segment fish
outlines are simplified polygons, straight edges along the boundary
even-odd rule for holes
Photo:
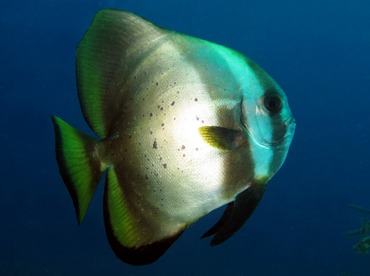
[[[76,52],[76,73],[78,96],[84,118],[94,135],[86,135],[57,116],[52,115],[55,135],[55,151],[60,174],[72,199],[79,225],[83,221],[92,198],[103,175],[105,179],[103,198],[104,221],[106,236],[115,255],[125,263],[136,266],[150,264],[158,260],[189,226],[212,211],[227,204],[221,219],[201,237],[212,237],[211,246],[219,245],[235,234],[249,218],[262,198],[267,184],[279,169],[286,158],[295,130],[295,121],[282,88],[256,63],[242,54],[227,47],[160,27],[141,17],[127,11],[111,9],[104,9],[97,12],[90,26],[79,43]]]

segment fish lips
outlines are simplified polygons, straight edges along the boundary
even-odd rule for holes
[[[295,133],[296,123],[294,117],[292,117],[287,120],[280,123],[273,124],[273,131],[272,136],[268,138],[259,136],[254,134],[247,126],[246,130],[250,138],[257,144],[262,147],[275,150],[285,150],[289,148]]]

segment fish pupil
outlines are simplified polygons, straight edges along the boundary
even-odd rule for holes
[[[272,113],[277,113],[281,111],[282,105],[281,99],[278,96],[274,95],[268,95],[270,96],[266,96],[264,100],[264,105],[267,110]]]

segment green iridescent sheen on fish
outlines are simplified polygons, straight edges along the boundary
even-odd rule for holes
[[[222,218],[202,236],[213,236],[211,245],[220,244],[237,232],[254,211],[264,193],[266,184],[275,174],[284,162],[294,134],[295,122],[288,105],[286,95],[273,79],[254,62],[236,51],[220,45],[164,29],[134,14],[120,10],[104,9],[96,14],[91,26],[78,46],[76,62],[79,101],[83,114],[89,126],[97,136],[96,140],[76,130],[54,115],[57,160],[62,177],[73,200],[79,223],[83,220],[92,197],[103,173],[107,170],[104,194],[104,220],[108,239],[113,250],[122,261],[135,265],[149,264],[157,260],[190,225],[213,210],[228,204]]]

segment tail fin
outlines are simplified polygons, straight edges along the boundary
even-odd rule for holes
[[[79,224],[83,221],[93,195],[99,183],[99,181],[105,168],[98,156],[95,149],[96,141],[92,138],[82,133],[65,122],[61,119],[53,115],[52,118],[54,125],[56,144],[56,156],[59,167],[60,173],[73,201],[77,217]]]

